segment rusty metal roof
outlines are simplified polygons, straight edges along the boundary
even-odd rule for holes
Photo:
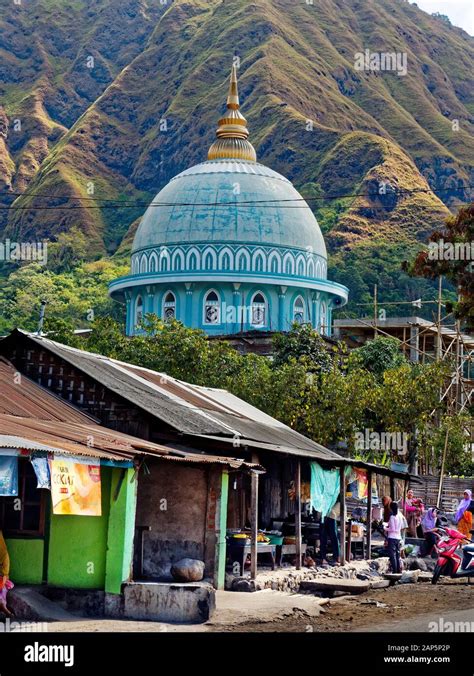
[[[132,461],[137,457],[151,456],[172,461],[202,464],[221,464],[233,468],[243,467],[263,471],[262,467],[255,463],[247,463],[242,459],[215,456],[174,450],[161,445],[111,430],[94,423],[88,425],[55,421],[50,421],[0,414],[0,448],[12,448],[53,452],[119,461],[127,460]]]
[[[243,467],[261,470],[260,466],[235,458],[224,458],[181,450],[171,449],[156,443],[112,430],[98,424],[95,419],[82,412],[36,383],[19,373],[11,363],[0,356],[0,448],[13,448],[34,451],[47,451],[120,461],[133,461],[134,458],[146,455],[184,462],[207,464],[223,464],[232,468]]]
[[[82,423],[86,423],[96,420],[90,416],[82,412],[64,400],[38,385],[22,374],[9,362],[0,355],[0,413],[34,418]]]
[[[220,437],[224,440],[239,438],[242,446],[252,447],[254,441],[266,445],[269,451],[284,452],[290,448],[295,455],[307,456],[324,461],[343,460],[340,455],[318,444],[228,392],[220,389],[196,386],[155,371],[61,344],[41,336],[16,330],[10,336],[10,340],[18,340],[19,335],[29,339],[44,349],[56,355],[131,403],[184,434],[189,436]]]

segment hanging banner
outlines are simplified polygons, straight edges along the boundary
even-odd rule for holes
[[[18,496],[18,455],[0,455],[0,496]]]
[[[37,479],[37,488],[51,489],[49,465],[46,457],[31,457],[31,463],[35,472]]]
[[[51,480],[51,491],[53,507],[53,513],[59,515],[70,515],[101,516],[101,486],[100,465],[82,462],[72,459],[56,458],[49,461]]]

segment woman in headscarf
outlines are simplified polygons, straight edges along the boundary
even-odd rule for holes
[[[383,522],[388,523],[389,520],[392,514],[390,507],[390,506],[392,502],[392,497],[386,495],[382,497],[383,513]]]
[[[472,514],[469,509],[472,498],[472,491],[468,489],[464,493],[464,498],[460,501],[455,517],[455,521],[457,525],[457,529],[462,533],[470,540],[472,536],[470,532],[473,526],[472,519]]]
[[[436,542],[436,537],[433,531],[439,524],[438,516],[439,510],[435,507],[428,509],[422,520],[422,526],[426,544],[425,549],[424,556],[430,556],[433,550],[433,548]]]
[[[421,519],[424,509],[421,499],[415,497],[412,489],[409,489],[406,496],[406,500],[402,502],[402,508],[408,523],[408,535],[414,538],[418,537],[418,528],[421,523]]]
[[[10,561],[8,552],[2,531],[0,529],[0,612],[1,612],[8,616],[12,615],[11,611],[7,608],[7,593],[14,585],[9,579],[10,565]]]

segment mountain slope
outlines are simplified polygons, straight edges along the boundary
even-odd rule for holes
[[[473,39],[463,32],[405,2],[394,0],[315,0],[313,5],[276,0],[174,0],[159,18],[159,2],[141,2],[132,19],[133,4],[103,0],[77,13],[78,32],[90,37],[86,47],[72,44],[66,75],[64,59],[52,76],[50,55],[38,69],[39,79],[28,96],[35,101],[35,132],[17,146],[9,131],[0,166],[4,186],[29,186],[29,192],[62,196],[51,204],[65,205],[64,197],[89,197],[115,199],[120,205],[98,209],[36,210],[46,204],[44,198],[32,196],[17,198],[3,233],[13,238],[52,237],[75,226],[87,233],[91,254],[113,253],[144,209],[143,205],[177,172],[204,159],[225,100],[228,73],[234,54],[241,58],[239,77],[242,107],[259,160],[290,178],[313,203],[342,282],[347,259],[360,256],[362,277],[370,267],[367,252],[384,248],[384,258],[392,267],[393,277],[402,259],[461,202],[472,194],[474,146]],[[354,54],[366,50],[407,54],[407,73],[355,71]],[[85,87],[77,74],[77,63],[95,46],[102,76]],[[122,18],[122,26],[139,26],[137,39],[123,46],[116,33],[104,36],[105,27],[117,18]],[[6,110],[10,122],[20,104],[11,89]],[[369,192],[370,196],[322,200],[322,196]],[[402,197],[393,195],[396,188],[417,191]],[[379,181],[387,182],[387,194],[379,195]],[[130,231],[119,251],[124,252],[131,239]],[[138,201],[136,206],[119,203],[126,199]],[[69,201],[77,207],[88,202]],[[65,101],[62,113],[57,100]]]

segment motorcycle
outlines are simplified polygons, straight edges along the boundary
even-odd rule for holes
[[[448,575],[452,578],[474,576],[474,543],[469,540],[466,536],[455,529],[444,526],[440,526],[433,531],[437,539],[435,544],[435,548],[439,556],[433,573],[432,584],[437,584],[441,575]],[[460,552],[458,551],[464,541],[465,543]]]

